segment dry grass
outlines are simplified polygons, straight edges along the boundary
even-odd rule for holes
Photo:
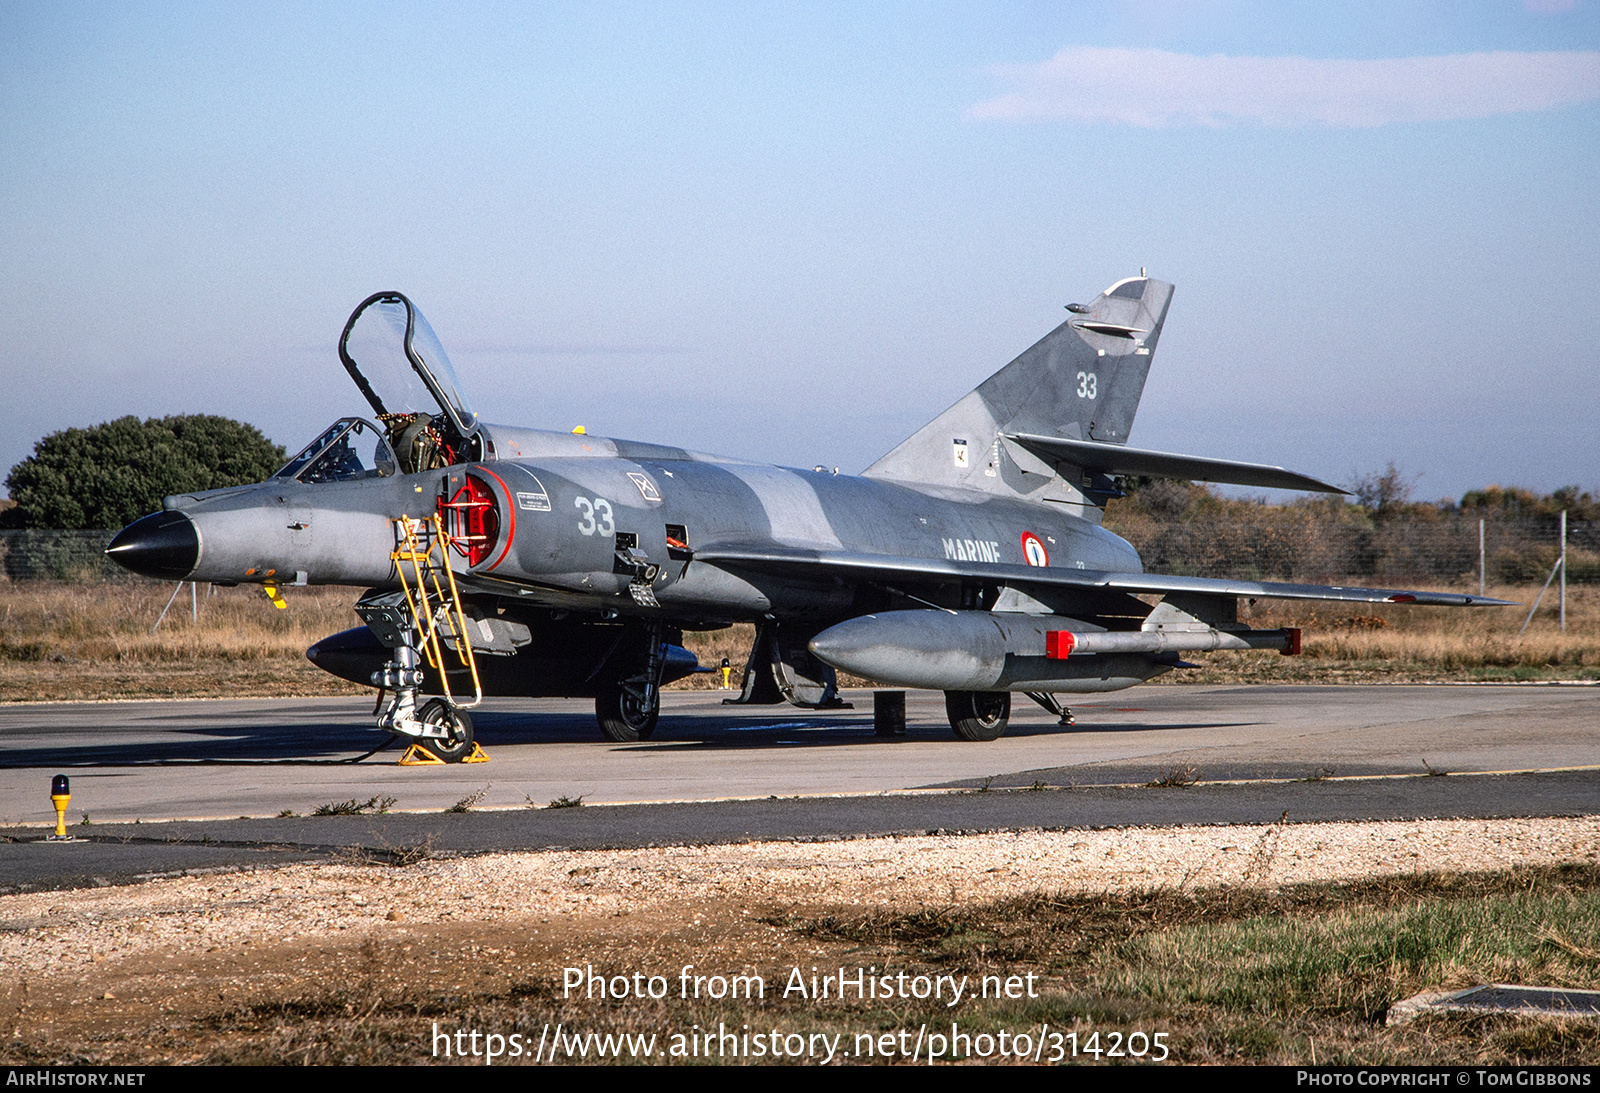
[[[304,649],[327,635],[359,624],[351,608],[360,590],[336,588],[285,589],[289,610],[277,610],[257,587],[200,589],[198,621],[192,620],[188,590],[181,593],[154,634],[150,633],[174,586],[147,582],[61,583],[0,583],[0,700],[12,701],[174,696],[205,697],[295,693],[313,695],[362,693],[366,690],[322,672],[305,660]]]
[[[1241,610],[1241,618],[1258,628],[1297,626],[1303,630],[1303,653],[1298,657],[1219,653],[1206,656],[1203,670],[1173,674],[1182,682],[1241,681],[1330,681],[1539,680],[1600,678],[1600,588],[1587,585],[1568,587],[1566,632],[1559,630],[1552,587],[1524,635],[1520,632],[1528,613],[1528,606],[1458,609],[1392,605],[1317,604],[1298,601],[1258,601]],[[1540,589],[1536,586],[1489,587],[1487,594],[1531,606]]]
[[[181,594],[154,635],[149,632],[173,588],[156,582],[85,583],[0,583],[0,701],[190,696],[194,697],[359,694],[369,690],[331,676],[306,662],[303,650],[321,638],[359,623],[351,609],[357,589],[286,589],[290,609],[277,611],[256,588],[201,590],[199,622],[191,621],[188,594]],[[1195,657],[1204,667],[1168,674],[1161,681],[1183,683],[1582,679],[1600,678],[1600,588],[1585,585],[1569,589],[1567,632],[1557,630],[1551,592],[1525,635],[1519,636],[1526,608],[1443,609],[1396,605],[1332,605],[1262,600],[1241,612],[1256,627],[1300,626],[1304,632],[1304,655],[1292,658],[1256,653],[1218,653]],[[738,689],[755,630],[747,624],[718,631],[686,634],[684,644],[715,670],[726,656],[733,667],[731,685]],[[678,689],[713,689],[721,685],[720,669],[674,684]],[[1489,588],[1493,596],[1531,603],[1537,586]],[[866,685],[867,681],[846,677],[842,686]]]
[[[744,668],[754,642],[755,628],[752,624],[739,624],[722,630],[702,632],[685,632],[683,645],[697,655],[702,666],[709,667],[714,671],[688,677],[671,685],[671,689],[707,690],[720,688],[722,684],[721,661],[727,657],[731,667],[730,686],[736,692],[743,686]]]

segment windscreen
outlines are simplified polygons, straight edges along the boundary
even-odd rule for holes
[[[349,425],[349,419],[341,419],[322,433],[273,476],[279,478],[295,478],[318,455],[345,431]]]
[[[307,483],[337,482],[390,476],[396,473],[396,462],[379,428],[365,420],[345,418],[335,423],[302,451],[274,476],[281,478],[294,478]]]

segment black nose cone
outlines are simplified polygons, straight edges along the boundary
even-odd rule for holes
[[[196,568],[200,544],[197,531],[192,521],[181,512],[166,511],[144,517],[127,526],[114,537],[105,552],[115,562],[135,573],[156,579],[183,580]]]

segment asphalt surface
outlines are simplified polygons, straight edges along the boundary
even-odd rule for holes
[[[1368,687],[1150,687],[1077,704],[1078,727],[1063,731],[1046,712],[1020,700],[1005,738],[986,744],[957,742],[944,719],[941,695],[910,692],[905,738],[874,737],[870,692],[852,693],[853,711],[723,707],[716,693],[669,693],[659,730],[647,744],[615,745],[601,740],[586,702],[503,701],[479,711],[475,718],[489,764],[399,768],[397,748],[360,758],[379,743],[361,700],[260,700],[0,706],[0,867],[0,892],[126,882],[157,875],[313,860],[405,860],[418,854],[552,848],[591,848],[923,832],[1217,823],[1376,819],[1588,815],[1600,809],[1600,689],[1568,686],[1376,686]],[[50,777],[71,776],[70,843],[51,843]],[[319,806],[375,801],[364,815],[310,816]],[[539,808],[560,797],[584,801],[578,808]],[[470,812],[444,812],[465,799]]]

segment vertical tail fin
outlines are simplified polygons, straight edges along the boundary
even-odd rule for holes
[[[1006,438],[1021,433],[1126,444],[1173,291],[1173,285],[1140,276],[1116,282],[1088,305],[1068,305],[1073,316],[866,470],[865,475],[923,485],[960,488],[1089,506],[1083,482],[1067,482],[1049,465]]]

